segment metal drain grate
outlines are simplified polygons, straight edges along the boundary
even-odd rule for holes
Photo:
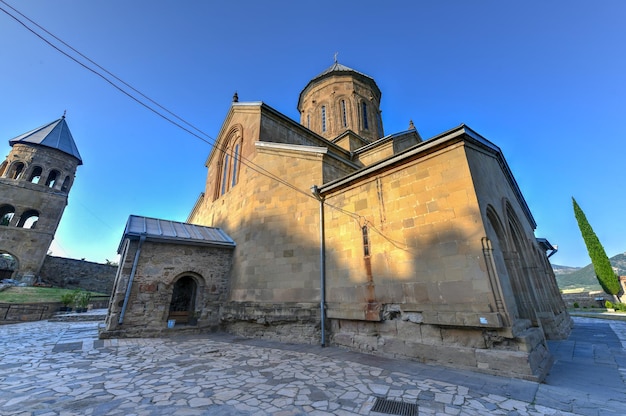
[[[375,403],[371,411],[374,412],[389,414],[403,416],[418,416],[418,408],[417,404],[406,403],[382,398],[376,398]]]

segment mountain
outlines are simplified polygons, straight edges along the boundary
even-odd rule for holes
[[[602,290],[597,280],[592,263],[587,266],[580,268],[556,265],[552,265],[559,288],[563,290],[579,288],[583,288],[588,291]],[[610,258],[611,264],[616,272],[620,275],[626,275],[626,253],[622,253]]]

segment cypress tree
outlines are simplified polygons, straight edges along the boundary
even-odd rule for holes
[[[619,279],[613,270],[609,259],[597,236],[590,225],[584,213],[579,206],[574,198],[572,197],[574,213],[594,269],[597,278],[600,285],[606,293],[613,295],[618,295],[621,289]]]

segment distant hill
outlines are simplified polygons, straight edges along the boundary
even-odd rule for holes
[[[579,288],[583,288],[588,291],[602,290],[597,280],[592,264],[580,268],[556,265],[552,265],[556,278],[558,286],[562,290]],[[626,275],[626,253],[621,253],[609,259],[614,269],[620,275]]]

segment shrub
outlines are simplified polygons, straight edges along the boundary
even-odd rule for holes
[[[67,307],[68,306],[74,302],[75,294],[76,293],[71,292],[67,292],[62,295],[60,300],[63,305]]]
[[[607,300],[605,303],[605,308],[609,309],[613,309],[614,307],[613,303],[612,302]]]
[[[574,302],[573,307],[575,308],[579,308],[579,304],[576,302]]]

